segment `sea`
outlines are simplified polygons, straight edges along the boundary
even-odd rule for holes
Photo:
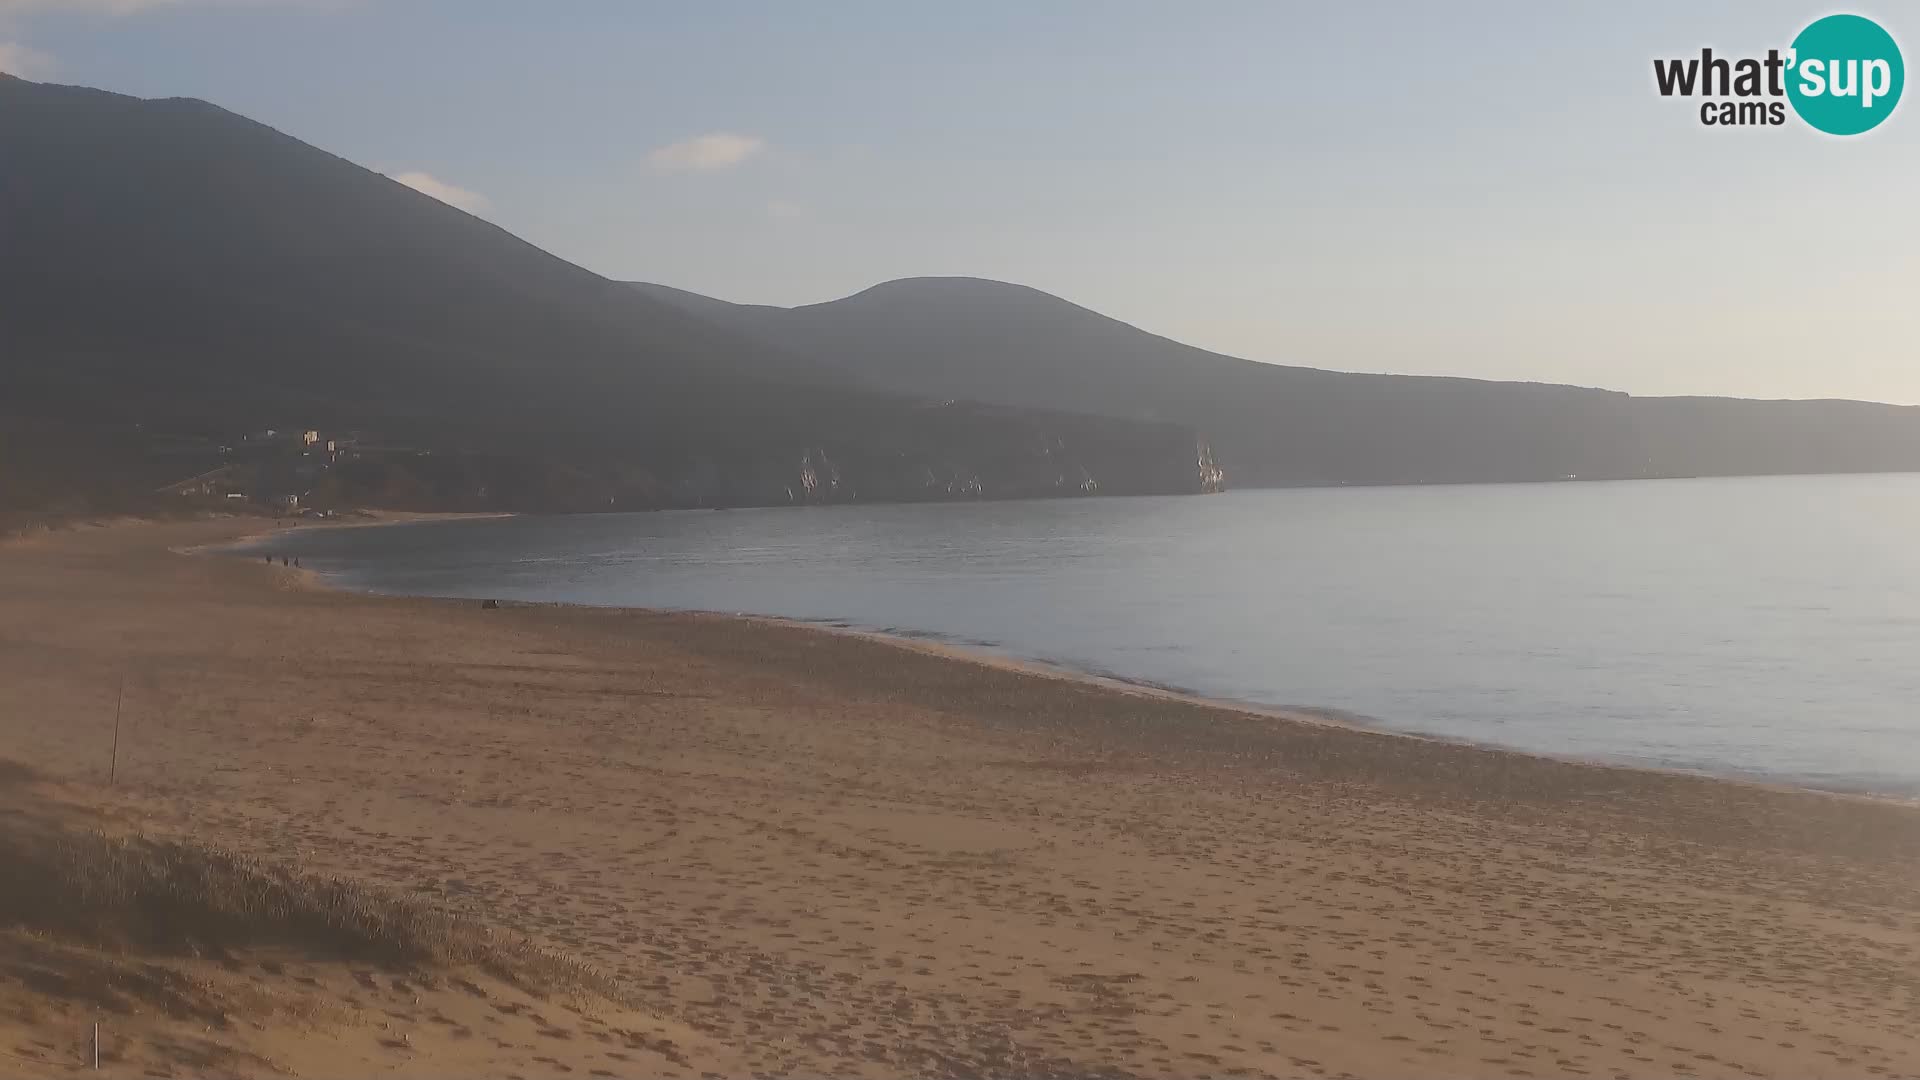
[[[1320,712],[1358,723],[1573,758],[1695,771],[1827,789],[1920,798],[1920,474],[1233,491],[1224,495],[810,507],[499,518],[300,531],[271,542],[343,588],[379,593],[752,613],[907,636],[1215,698]]]

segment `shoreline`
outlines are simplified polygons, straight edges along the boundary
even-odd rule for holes
[[[263,526],[228,539],[171,549],[180,554],[198,555],[222,553],[222,549],[234,549],[269,536],[337,529],[368,528],[455,521],[494,520],[515,518],[523,515],[506,512],[427,512],[360,509],[346,512],[351,518],[303,519],[259,518]],[[126,524],[152,524],[134,519]],[[229,520],[251,520],[235,516]]]
[[[1398,728],[1372,718],[1305,707],[1288,708],[1204,694],[1018,656],[1001,656],[980,647],[953,644],[887,631],[740,612],[731,613],[696,609],[664,609],[593,605],[552,601],[502,601],[501,605],[572,607],[760,622],[791,629],[845,635],[960,662],[1094,686],[1117,693],[1139,695],[1285,723],[1325,727],[1592,768],[1617,769],[1743,785],[1776,792],[1818,795],[1920,807],[1920,797],[1865,790],[1827,788],[1751,775],[1679,768],[1528,750],[1500,744]],[[324,573],[315,572],[321,588],[342,588],[325,581]]]
[[[217,971],[248,993],[225,1028],[155,1010],[108,1016],[126,1062],[179,1069],[183,1045],[223,1048],[242,1076],[505,1072],[633,1075],[1040,1076],[1176,1080],[1196,1076],[1690,1075],[1700,1080],[1851,1074],[1906,1075],[1920,1054],[1910,1011],[1920,999],[1920,810],[1875,801],[1633,768],[1598,766],[1344,726],[1283,720],[1158,692],[991,662],[926,642],[754,618],[364,595],[246,557],[182,558],[249,530],[232,520],[83,531],[0,554],[0,791],[160,841],[178,839],[407,896],[591,962],[619,987],[633,1041],[549,1002],[518,1024],[455,988],[427,994],[413,976],[239,949]],[[1,979],[0,1054],[24,1054],[92,1005],[55,996],[76,974],[40,954],[46,978],[29,989]],[[301,1015],[245,1011],[263,996],[320,1006]],[[391,985],[371,1008],[359,973]]]
[[[1643,762],[1547,752],[1402,728],[1342,710],[1279,706],[1211,695],[994,650],[995,645],[972,646],[906,632],[740,611],[591,604],[572,601],[501,600],[501,607],[574,609],[742,621],[869,640],[895,648],[994,669],[1094,686],[1118,693],[1139,695],[1273,721],[1326,727],[1593,768],[1626,770],[1734,784],[1771,791],[1801,793],[1920,809],[1920,795],[1856,787],[1825,787],[1780,776],[1664,766]],[[337,528],[374,528],[453,521],[494,520],[523,516],[505,513],[431,513],[359,511],[370,519],[351,522],[297,522],[276,530],[263,530],[178,553],[238,557],[237,549],[276,532],[306,532]],[[341,584],[322,571],[304,567],[298,572],[312,585],[346,595],[471,603],[490,598],[437,596],[360,589]]]

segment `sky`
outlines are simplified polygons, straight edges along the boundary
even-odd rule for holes
[[[1085,2],[498,2],[494,0],[0,0],[0,71],[138,95],[203,97],[456,204],[609,278],[655,281],[735,301],[787,305],[826,301],[899,276],[972,275],[1028,284],[1168,337],[1251,359],[1331,368],[1563,382],[1658,394],[1861,398],[1920,405],[1920,100],[1907,102],[1871,134],[1837,139],[1799,125],[1719,129],[1700,125],[1697,104],[1656,94],[1651,61],[1699,54],[1763,55],[1833,8],[1771,0],[1690,4]],[[1886,2],[1843,9],[1878,19],[1913,56],[1920,44],[1920,6]]]

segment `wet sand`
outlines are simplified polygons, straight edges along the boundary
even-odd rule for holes
[[[619,978],[674,1042],[671,1054],[608,1044],[577,1023],[516,1027],[482,1058],[522,1074],[679,1075],[1920,1076],[1920,811],[1891,803],[1535,757],[1264,715],[759,619],[351,596],[259,560],[178,554],[259,527],[257,521],[78,529],[0,546],[0,757],[26,764],[118,820],[424,894],[585,957]],[[382,1020],[419,1037],[368,1039],[366,1009],[227,1035],[272,1067],[319,1077],[378,1068],[425,1076],[473,1068],[399,999]],[[102,787],[120,679],[127,685],[117,787]],[[30,1048],[32,1026],[0,1024],[0,1066]]]

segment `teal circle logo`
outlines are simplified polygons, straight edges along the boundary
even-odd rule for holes
[[[1898,103],[1904,86],[1904,65],[1898,45],[1887,31],[1870,19],[1849,13],[1824,17],[1805,27],[1793,41],[1787,95],[1796,113],[1813,128],[1834,135],[1856,135],[1872,129],[1885,120]]]

